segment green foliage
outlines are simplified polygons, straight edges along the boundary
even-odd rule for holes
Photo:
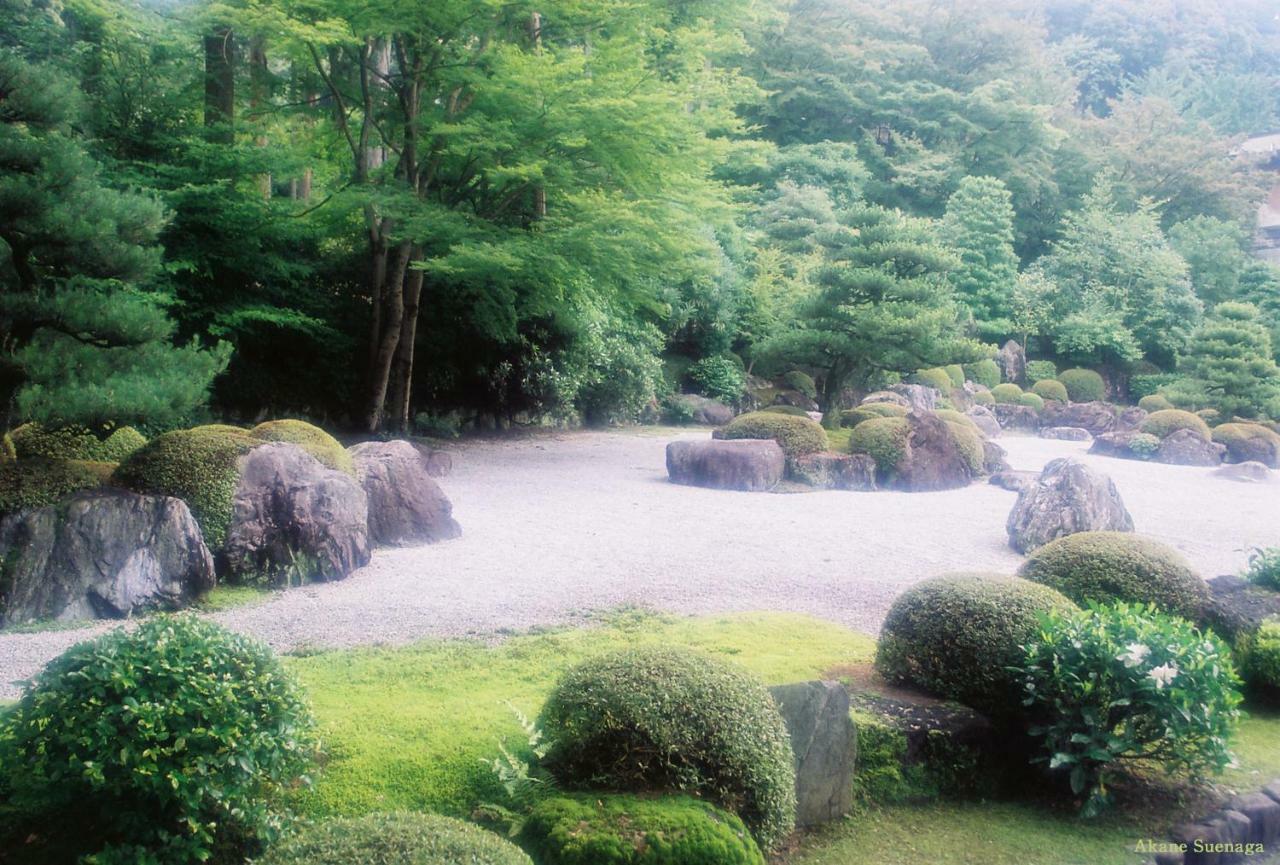
[[[1060,382],[1052,378],[1046,378],[1035,381],[1031,392],[1044,400],[1052,400],[1064,403],[1069,402],[1069,396],[1065,386]]]
[[[99,438],[87,429],[75,427],[47,430],[38,424],[29,423],[16,428],[11,434],[16,456],[20,458],[40,458],[52,460],[77,460],[99,462],[119,462],[146,443],[146,439],[133,427],[123,427],[113,430],[104,438]]]
[[[519,838],[541,865],[724,865],[764,865],[765,859],[740,819],[706,802],[686,797],[647,798],[616,795],[556,797],[536,805]]]
[[[991,389],[993,389],[1001,383],[1001,371],[999,366],[993,359],[987,358],[972,363],[968,363],[963,366],[967,379]]]
[[[949,424],[955,424],[979,434],[981,437],[981,430],[973,420],[965,414],[954,409],[937,408],[933,413]]]
[[[1280,368],[1275,361],[1275,348],[1257,307],[1247,303],[1225,302],[1216,306],[1192,339],[1181,368],[1191,377],[1201,382],[1210,406],[1227,415],[1257,416],[1280,413]]]
[[[1280,695],[1280,618],[1272,618],[1263,621],[1257,632],[1242,639],[1239,653],[1241,673],[1250,687],[1269,697]]]
[[[788,457],[797,457],[826,450],[828,445],[826,433],[820,424],[807,417],[800,417],[761,412],[753,412],[740,415],[723,428],[723,434],[725,439],[775,439]]]
[[[963,388],[965,381],[965,373],[962,365],[958,364],[949,364],[943,367],[950,380],[952,388]]]
[[[840,413],[841,425],[845,427],[855,427],[865,421],[885,417],[901,417],[905,418],[909,411],[906,407],[891,403],[864,403],[856,408],[844,410]]]
[[[1129,439],[1127,446],[1132,453],[1141,458],[1146,459],[1154,455],[1159,449],[1162,441],[1157,437],[1147,433],[1137,433]]]
[[[946,418],[945,413],[954,413],[950,410],[941,409],[936,413],[945,420],[951,439],[974,476],[983,474],[985,459],[985,452],[983,444],[984,437],[977,426],[966,418],[967,423]]]
[[[98,468],[104,464],[70,460],[49,460],[37,458],[0,461],[0,515],[40,508],[55,504],[75,492],[100,487],[104,481]]]
[[[238,461],[262,441],[241,432],[181,430],[166,433],[156,438],[130,456],[113,475],[113,482],[136,492],[173,496],[185,501],[201,528],[204,539],[211,550],[218,550],[225,541],[231,519],[233,498],[239,478]]]
[[[943,394],[949,393],[953,385],[950,375],[945,368],[932,368],[918,371],[912,377],[913,382],[933,388]]]
[[[1022,580],[991,574],[955,574],[924,581],[898,596],[882,625],[875,667],[888,682],[915,686],[945,698],[957,700],[1003,720],[1018,715],[1022,688],[1008,668],[1021,660],[1023,646],[1037,633],[1039,617],[1050,611],[1070,609],[1074,606],[1057,591]]]
[[[1141,431],[1162,439],[1181,429],[1188,429],[1198,434],[1206,440],[1210,439],[1212,434],[1210,429],[1203,419],[1190,412],[1178,409],[1166,409],[1153,412],[1144,419],[1140,426]]]
[[[1093,816],[1110,803],[1109,778],[1121,762],[1142,759],[1156,760],[1168,769],[1190,773],[1224,769],[1232,759],[1229,744],[1239,720],[1239,683],[1227,647],[1213,635],[1200,632],[1190,622],[1160,614],[1153,605],[1118,604],[1050,616],[1027,646],[1022,674],[1028,708],[1039,721],[1031,733],[1042,741],[1042,762],[1067,774],[1073,794],[1087,797],[1083,813]]]
[[[972,401],[977,405],[990,406],[995,404],[995,399],[990,391],[978,391],[972,395]]]
[[[1028,360],[1026,367],[1026,375],[1028,380],[1034,384],[1047,380],[1055,380],[1057,376],[1058,372],[1056,364],[1052,361],[1046,360]]]
[[[1136,374],[1131,376],[1129,380],[1129,392],[1131,397],[1140,399],[1146,396],[1157,394],[1161,388],[1168,386],[1180,378],[1175,374],[1155,373],[1153,374]]]
[[[1023,393],[1022,389],[1016,384],[1012,383],[1002,383],[992,387],[991,392],[995,403],[1000,404],[1019,404]]]
[[[1058,381],[1065,387],[1070,402],[1086,402],[1102,400],[1106,398],[1106,387],[1105,382],[1100,374],[1093,370],[1076,368],[1063,371],[1058,376]]]
[[[1173,404],[1165,397],[1158,393],[1154,393],[1141,397],[1137,403],[1138,407],[1151,413],[1173,409]]]
[[[888,475],[895,471],[898,464],[905,454],[911,427],[907,417],[883,417],[862,422],[854,426],[851,438],[851,451],[855,453],[866,454],[872,457],[876,464],[878,474]]]
[[[1038,412],[1043,410],[1045,401],[1041,396],[1033,392],[1025,392],[1019,396],[1017,402],[1021,405],[1032,408]]]
[[[358,863],[387,865],[532,865],[529,857],[516,846],[495,834],[459,820],[431,814],[401,812],[397,813],[375,813],[353,818],[334,818],[306,827],[271,847],[265,856],[255,861],[261,865],[354,865]]]
[[[808,418],[808,413],[805,409],[794,406],[780,405],[774,405],[759,410],[765,413],[772,413],[796,417],[803,417]]]
[[[1035,551],[1018,571],[1024,578],[1052,587],[1078,603],[1119,601],[1154,604],[1163,612],[1196,620],[1200,618],[1209,600],[1208,587],[1175,549],[1152,539],[1124,532],[1080,532],[1057,539]]]
[[[799,392],[812,399],[817,399],[817,387],[812,377],[802,371],[793,370],[786,373],[783,377],[782,382],[785,387]]]
[[[771,848],[792,831],[795,813],[793,758],[786,728],[768,692],[758,680],[739,668],[696,652],[668,648],[630,650],[606,655],[573,668],[560,681],[544,707],[539,721],[552,746],[544,763],[560,781],[623,790],[679,790],[698,794],[740,815],[763,849]]]
[[[8,795],[0,830],[11,853],[36,837],[34,855],[48,855],[57,847],[64,856],[96,854],[105,862],[197,863],[213,855],[255,854],[257,845],[276,836],[281,826],[278,797],[308,771],[313,749],[311,713],[298,688],[265,645],[190,615],[149,617],[130,634],[120,629],[74,647],[49,664],[27,689],[18,705],[0,720],[0,759]]]
[[[327,467],[354,476],[355,472],[353,460],[339,441],[318,427],[300,420],[285,419],[261,423],[248,433],[251,437],[268,442],[284,442],[297,445]],[[223,428],[222,433],[229,432]]]
[[[1244,574],[1247,579],[1258,585],[1275,590],[1280,592],[1280,547],[1260,548],[1251,549],[1248,559],[1248,566]]]
[[[974,319],[979,336],[984,339],[997,340],[1015,333],[1013,298],[1017,281],[1019,262],[1014,250],[1014,212],[1009,191],[1003,182],[993,177],[971,176],[962,179],[948,201],[942,229],[949,244],[960,256],[960,264],[952,271],[951,278],[959,298]]]
[[[1233,461],[1259,460],[1273,467],[1280,467],[1280,434],[1261,424],[1232,422],[1218,425],[1212,429],[1212,440],[1226,446],[1228,458]]]
[[[739,364],[732,359],[721,355],[704,358],[691,365],[686,375],[699,394],[731,404],[739,402],[745,387],[745,374]]]

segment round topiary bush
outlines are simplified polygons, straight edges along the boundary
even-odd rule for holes
[[[134,428],[128,426],[115,429],[105,438],[99,438],[86,428],[72,427],[49,430],[31,422],[16,428],[11,434],[16,456],[21,459],[76,460],[95,462],[119,462],[147,443],[145,437]]]
[[[762,848],[769,849],[792,832],[795,815],[793,754],[785,725],[764,685],[741,668],[697,652],[671,648],[642,648],[609,654],[575,666],[561,679],[542,710],[541,726],[551,746],[543,763],[561,783],[624,791],[677,790],[696,794],[739,814]]]
[[[986,390],[974,392],[971,396],[973,403],[977,405],[990,406],[995,404],[995,399],[991,392]]]
[[[893,471],[905,454],[907,442],[911,428],[909,420],[905,417],[883,417],[863,422],[854,427],[850,440],[851,453],[870,455],[875,462],[879,473],[886,474]]]
[[[1029,360],[1026,365],[1026,376],[1028,381],[1035,383],[1046,380],[1056,380],[1058,372],[1055,362],[1047,360]],[[1044,396],[1047,399],[1051,397]]]
[[[1143,396],[1137,403],[1138,407],[1150,413],[1167,410],[1176,408],[1168,399],[1161,394],[1156,393]]]
[[[808,413],[803,409],[795,406],[779,405],[773,405],[760,410],[764,412],[773,413],[797,417],[808,417]]]
[[[1001,383],[1001,371],[999,366],[993,359],[985,359],[974,363],[962,365],[967,379],[991,389]]]
[[[931,368],[917,371],[912,378],[915,383],[930,387],[942,393],[949,393],[953,385],[950,377],[946,370],[941,368]]]
[[[949,378],[952,388],[963,388],[965,381],[965,375],[962,365],[958,364],[951,364],[943,367]]]
[[[3,816],[5,848],[12,851],[31,837],[42,839],[54,849],[31,850],[37,861],[77,861],[77,856],[105,852],[107,861],[195,863],[216,852],[254,855],[256,842],[278,831],[277,799],[307,771],[313,757],[313,719],[299,689],[266,645],[189,614],[146,618],[131,632],[118,629],[69,649],[40,672],[13,709],[0,718],[0,774],[7,798]]]
[[[287,419],[264,422],[250,431],[249,435],[262,441],[291,443],[297,445],[307,451],[326,467],[355,476],[354,463],[349,453],[335,438],[320,428],[304,421]]]
[[[1152,413],[1145,418],[1139,427],[1142,432],[1164,439],[1174,432],[1183,429],[1190,429],[1208,441],[1211,437],[1212,433],[1209,427],[1201,418],[1190,412],[1178,409],[1167,409]]]
[[[800,392],[810,399],[816,399],[817,393],[816,383],[812,377],[803,371],[793,370],[783,375],[782,384],[789,389]]]
[[[99,488],[104,482],[104,469],[109,469],[112,464],[92,463],[88,461],[29,458],[0,462],[0,516],[50,506],[81,490]]]
[[[1037,394],[1032,392],[1025,392],[1018,397],[1018,404],[1029,407],[1038,412],[1043,410],[1045,403],[1044,399]]]
[[[334,818],[312,825],[272,846],[264,857],[256,860],[257,865],[532,865],[532,859],[518,847],[494,833],[460,820],[432,814],[414,813],[376,813],[354,818]]]
[[[865,403],[855,408],[842,411],[840,415],[842,427],[854,427],[867,420],[885,417],[905,417],[909,412],[909,408],[892,403]]]
[[[1065,386],[1070,402],[1086,402],[1102,400],[1106,397],[1106,387],[1105,382],[1101,375],[1095,371],[1086,369],[1068,369],[1058,375],[1058,380]]]
[[[1018,715],[1022,696],[1016,676],[1007,669],[1023,660],[1022,647],[1035,635],[1041,614],[1075,608],[1061,593],[1029,581],[992,574],[964,573],[942,576],[917,584],[897,598],[882,625],[876,658],[876,668],[889,683],[911,685],[949,699],[954,699],[1002,720]]]
[[[1212,440],[1226,447],[1228,459],[1233,462],[1259,461],[1273,468],[1280,468],[1280,435],[1260,424],[1231,422],[1219,425],[1212,430]]]
[[[232,504],[239,478],[238,460],[263,441],[240,432],[183,430],[166,433],[154,439],[123,462],[112,477],[114,483],[137,492],[177,497],[185,501],[201,528],[204,539],[211,550],[217,550],[225,542],[232,515]]]
[[[559,796],[536,804],[521,832],[520,841],[541,865],[722,865],[764,865],[765,858],[739,818],[704,801],[687,797],[646,798],[614,794],[595,796]]]
[[[1018,404],[1023,393],[1022,389],[1017,385],[1013,383],[1003,383],[996,386],[990,390],[996,404]]]
[[[797,457],[826,450],[828,446],[826,432],[818,423],[807,417],[798,417],[765,412],[751,412],[737,417],[723,428],[723,439],[774,439],[788,457]]]
[[[1203,420],[1212,428],[1221,423],[1222,415],[1217,409],[1209,408],[1201,408],[1194,413]]]
[[[1161,611],[1195,620],[1199,619],[1209,599],[1208,587],[1176,550],[1155,540],[1130,533],[1114,532],[1082,532],[1059,538],[1035,551],[1018,572],[1025,578],[1054,588],[1078,603],[1123,601],[1155,604]]]
[[[953,423],[958,424],[981,435],[981,430],[973,420],[968,416],[954,409],[936,409],[935,414],[948,423]]]
[[[1064,403],[1069,402],[1067,390],[1062,383],[1052,378],[1046,378],[1035,382],[1031,391],[1045,401],[1052,400]]]

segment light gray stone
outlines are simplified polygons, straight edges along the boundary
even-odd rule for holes
[[[782,480],[785,468],[785,456],[777,442],[771,439],[714,440],[707,441],[679,441],[668,443],[666,451],[666,462],[670,480],[674,483],[720,489],[751,491],[768,491]]]
[[[995,361],[1001,369],[1003,381],[1024,385],[1026,381],[1026,366],[1027,362],[1025,350],[1021,344],[1014,340],[1010,339],[1004,345],[996,356]]]
[[[1093,437],[1089,431],[1079,427],[1057,426],[1042,428],[1039,434],[1042,438],[1059,440],[1089,442]]]
[[[939,392],[932,387],[916,384],[898,384],[892,386],[889,390],[904,398],[908,407],[915,412],[931,412],[936,409]]]
[[[1207,440],[1194,430],[1180,428],[1163,439],[1154,457],[1155,461],[1168,464],[1192,466],[1220,466],[1227,450],[1223,445]]]
[[[788,465],[790,475],[794,480],[821,489],[854,490],[876,490],[875,463],[871,457],[861,454],[845,454],[825,452],[802,456],[790,461]]]
[[[994,412],[986,406],[976,405],[968,409],[965,413],[979,428],[986,437],[991,438],[998,437],[1002,432],[1001,426]]]
[[[1074,533],[1090,531],[1134,531],[1134,523],[1111,479],[1094,471],[1079,461],[1061,457],[1048,463],[1036,483],[1023,488],[1008,518],[1007,529],[1011,546],[1023,553],[1028,553],[1051,541]]]
[[[850,716],[850,700],[841,683],[828,681],[810,681],[772,687],[770,691],[786,724],[793,750],[796,771],[797,827],[809,827],[838,820],[849,813],[853,805],[853,781],[857,751],[856,728]]]
[[[1213,474],[1217,477],[1240,482],[1251,483],[1265,483],[1271,481],[1271,473],[1267,466],[1260,462],[1254,461],[1225,465],[1217,469]]]
[[[453,518],[451,502],[430,474],[429,458],[425,458],[409,442],[397,440],[386,442],[366,442],[350,448],[358,479],[367,497],[369,538],[374,544],[400,546],[439,542],[461,536],[461,528]]]

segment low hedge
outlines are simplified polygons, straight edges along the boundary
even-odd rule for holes
[[[376,813],[354,818],[332,818],[310,826],[271,847],[265,856],[255,861],[259,865],[532,865],[532,859],[518,847],[500,836],[468,823],[439,815],[416,813]]]
[[[1062,383],[1052,378],[1046,378],[1035,382],[1032,388],[1032,392],[1043,400],[1052,400],[1065,403],[1069,401],[1067,390]]]
[[[1137,403],[1138,407],[1150,413],[1174,409],[1175,407],[1166,397],[1157,393],[1144,396]]]
[[[562,784],[629,792],[674,791],[693,793],[739,814],[763,849],[771,848],[793,831],[795,811],[793,756],[787,729],[766,687],[742,668],[688,649],[653,647],[616,652],[579,664],[561,678],[542,710],[540,724],[551,746],[543,763]]]
[[[737,417],[722,429],[723,439],[775,439],[788,457],[796,457],[827,450],[828,442],[825,430],[816,422],[806,417],[800,417],[764,412],[751,412]]]
[[[1024,392],[1018,399],[1018,404],[1029,407],[1038,412],[1044,410],[1045,401],[1042,397],[1035,393],[1031,392]]]
[[[71,427],[48,430],[37,424],[27,423],[13,430],[11,438],[16,456],[20,459],[39,458],[53,460],[77,460],[95,462],[119,462],[147,443],[146,438],[133,427],[126,426],[115,429],[106,438],[100,438],[87,429],[78,427]]]
[[[991,389],[1001,383],[1001,370],[998,364],[992,359],[985,359],[974,363],[962,365],[967,379]]]
[[[1212,440],[1226,447],[1228,459],[1234,462],[1240,462],[1252,460],[1259,461],[1273,468],[1280,468],[1280,435],[1268,428],[1259,424],[1231,422],[1216,426],[1212,431]]]
[[[519,840],[541,865],[765,865],[764,857],[739,817],[704,801],[684,796],[655,798],[616,794],[557,796],[537,804],[523,826]]]
[[[1103,400],[1106,395],[1106,383],[1100,374],[1093,370],[1076,368],[1063,371],[1058,376],[1058,380],[1065,386],[1070,402],[1087,402]]]
[[[1001,720],[1017,716],[1022,698],[1017,678],[1008,668],[1022,661],[1022,647],[1036,634],[1040,615],[1051,611],[1069,610],[1075,606],[1058,591],[1028,581],[994,574],[960,573],[930,579],[909,589],[895,600],[881,628],[875,667],[889,683],[915,686],[944,698],[957,700]]]
[[[1012,383],[997,384],[991,391],[995,403],[1000,404],[1018,404],[1023,392],[1021,388],[1016,384]]]
[[[114,467],[113,463],[97,463],[75,460],[58,460],[30,458],[0,462],[0,516],[50,506],[78,491],[101,487]]]
[[[332,436],[318,427],[303,421],[286,419],[265,422],[252,429],[248,435],[264,441],[292,443],[304,449],[327,467],[355,477],[354,461],[344,447]]]
[[[1190,412],[1178,409],[1167,409],[1152,413],[1143,420],[1140,426],[1142,432],[1156,436],[1163,439],[1176,431],[1183,429],[1189,429],[1197,433],[1207,441],[1211,438],[1212,432],[1204,420]]]
[[[1035,551],[1018,571],[1024,578],[1052,587],[1078,603],[1119,601],[1154,604],[1163,612],[1199,620],[1209,600],[1208,587],[1176,550],[1155,540],[1130,533],[1114,532],[1081,532],[1057,539]]]

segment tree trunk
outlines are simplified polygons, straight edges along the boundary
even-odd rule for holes
[[[204,37],[205,73],[204,122],[209,131],[210,140],[219,143],[229,144],[234,143],[234,70],[235,54],[234,35],[230,27],[223,27]]]
[[[412,245],[403,240],[396,248],[394,266],[388,274],[383,295],[384,300],[381,320],[382,330],[376,345],[369,386],[369,400],[365,418],[365,428],[367,432],[377,432],[382,424],[392,364],[398,347],[405,308],[405,284]]]
[[[407,431],[410,425],[416,336],[424,277],[424,271],[412,269],[406,281],[404,313],[396,356],[394,375],[395,387],[391,413],[392,423],[401,431]],[[417,250],[412,258],[417,259]]]

